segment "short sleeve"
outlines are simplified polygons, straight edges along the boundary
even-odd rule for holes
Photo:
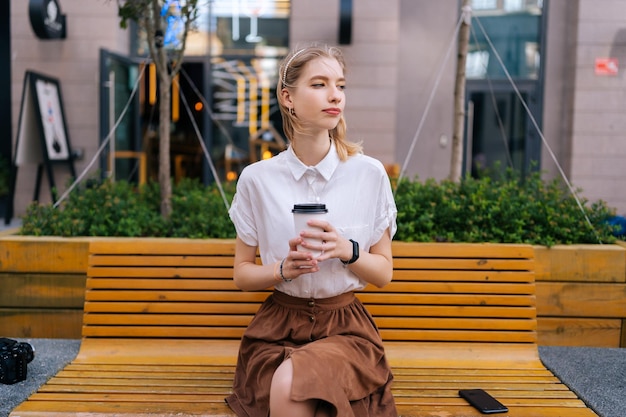
[[[389,179],[383,168],[383,175],[380,181],[376,210],[376,216],[372,233],[373,241],[375,243],[381,239],[386,229],[389,229],[391,239],[394,236],[397,229],[397,225],[396,221],[397,217],[397,210]]]
[[[252,209],[254,206],[251,193],[250,194],[251,185],[248,180],[244,170],[241,175],[237,184],[237,189],[233,201],[229,210],[229,216],[235,227],[237,235],[244,243],[250,246],[258,246],[258,235]]]

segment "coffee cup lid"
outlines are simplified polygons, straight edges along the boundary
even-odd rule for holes
[[[327,213],[328,211],[325,204],[313,203],[306,203],[302,204],[295,204],[292,210],[292,213]]]

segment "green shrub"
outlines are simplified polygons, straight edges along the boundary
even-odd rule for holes
[[[159,187],[157,183],[151,183],[138,187],[122,181],[88,185],[72,192],[59,208],[54,208],[50,205],[31,204],[22,219],[21,235],[50,236],[78,236],[156,237],[231,238],[235,236],[235,230],[228,216],[226,207],[216,186],[205,187],[197,181],[186,179],[173,187],[172,206],[172,214],[169,220],[163,219],[160,214],[160,204]],[[231,201],[234,189],[226,187],[227,200]]]
[[[486,177],[480,179],[466,178],[459,183],[448,181],[402,181],[396,192],[396,202],[398,209],[398,229],[395,239],[401,241],[495,242],[539,244],[549,246],[557,244],[592,243],[610,243],[616,241],[607,222],[615,213],[601,200],[590,205],[584,198],[580,202],[584,210],[584,215],[574,197],[558,181],[544,182],[539,173],[534,173],[523,180],[508,171],[501,178],[493,179]]]
[[[591,224],[586,219],[573,196],[558,181],[544,182],[537,172],[522,180],[510,172],[498,178],[465,179],[460,182],[403,180],[397,189],[395,198],[398,209],[398,230],[394,240],[412,242],[428,242],[432,241],[525,243],[545,245],[583,243],[611,243],[615,241],[607,221],[615,213],[601,201],[590,204],[586,199],[580,202]],[[99,236],[219,238],[234,238],[235,231],[218,188],[214,185],[205,186],[197,181],[187,179],[173,186],[172,215],[166,222],[159,214],[159,185],[153,182],[139,188],[122,181],[86,186],[76,191],[57,209],[49,205],[31,205],[27,210],[20,233],[25,235],[86,236]],[[232,201],[234,185],[224,185],[227,201]]]

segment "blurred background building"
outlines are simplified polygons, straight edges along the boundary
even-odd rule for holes
[[[444,179],[449,175],[454,113],[454,84],[456,69],[456,32],[461,16],[460,0],[199,0],[203,4],[196,32],[189,37],[184,68],[173,88],[172,111],[172,177],[195,177],[207,182],[214,180],[198,140],[204,141],[221,181],[234,180],[244,165],[277,152],[283,142],[275,92],[278,62],[292,48],[314,41],[341,45],[348,60],[347,117],[349,137],[363,142],[366,152],[409,177]],[[471,33],[466,70],[466,113],[464,141],[464,175],[484,175],[510,167],[524,174],[539,168],[549,178],[564,174],[587,200],[604,199],[621,214],[626,213],[626,77],[626,0],[473,0]],[[16,157],[17,141],[36,146],[25,134],[19,117],[24,107],[24,79],[28,71],[58,80],[71,157],[77,173],[84,171],[107,136],[114,140],[91,169],[90,175],[140,182],[156,177],[158,98],[154,69],[146,59],[145,36],[134,27],[120,29],[115,0],[9,0],[0,4],[0,152],[5,166]],[[14,206],[17,217],[35,197],[44,203],[52,200],[45,177],[36,196],[38,163],[22,160],[17,171]],[[57,21],[63,23],[64,34],[38,33],[32,12],[55,9]],[[62,191],[72,174],[61,164],[52,164],[55,183]],[[176,48],[175,21],[165,36],[166,47]]]

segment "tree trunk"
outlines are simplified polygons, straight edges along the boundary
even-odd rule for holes
[[[171,110],[170,106],[171,96],[171,78],[168,70],[167,61],[159,69],[159,166],[158,176],[160,188],[161,204],[160,206],[161,216],[166,219],[170,217],[172,210],[171,197],[172,193],[171,176],[170,149],[170,124]]]
[[[459,182],[462,175],[463,153],[464,148],[463,142],[465,119],[466,114],[465,109],[466,62],[468,49],[471,19],[470,8],[470,0],[463,0],[462,9],[464,17],[461,23],[458,40],[458,47],[457,66],[454,97],[455,109],[452,143],[451,163],[449,179],[455,182]]]

